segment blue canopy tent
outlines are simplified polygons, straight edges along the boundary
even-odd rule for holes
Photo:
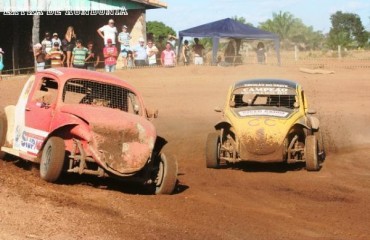
[[[215,65],[217,58],[217,54],[219,43],[220,38],[248,39],[274,40],[274,42],[277,58],[278,63],[280,66],[280,42],[279,38],[276,34],[259,29],[236,21],[229,18],[205,24],[192,28],[185,30],[179,31],[179,43],[180,41],[179,52],[181,48],[183,37],[207,37],[212,38],[213,42],[213,50],[212,61]]]

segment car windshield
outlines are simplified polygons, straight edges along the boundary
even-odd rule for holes
[[[271,107],[282,107],[292,109],[294,108],[294,103],[298,101],[295,89],[286,87],[267,87],[253,86],[244,87],[240,88],[234,90],[230,100],[230,106],[235,108],[256,106]]]
[[[67,104],[84,104],[117,109],[127,112],[137,114],[141,114],[140,103],[136,95],[128,89],[118,86],[95,81],[91,80],[83,79],[72,79],[67,81],[64,87],[63,92],[63,102]]]

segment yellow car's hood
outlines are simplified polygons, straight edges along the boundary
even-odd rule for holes
[[[297,113],[292,110],[260,109],[246,110],[247,109],[232,109],[226,117],[228,118],[231,123],[238,138],[241,152],[246,151],[253,154],[262,155],[270,154],[281,149],[285,138],[292,125],[297,119],[299,117]]]

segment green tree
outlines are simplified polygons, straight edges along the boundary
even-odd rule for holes
[[[272,19],[269,19],[265,22],[260,23],[260,27],[264,30],[276,33],[280,38],[282,41],[289,38],[290,37],[291,29],[295,21],[295,20],[294,16],[290,13],[288,12],[284,12],[280,11],[279,13],[273,13],[273,15]]]
[[[147,33],[153,35],[154,41],[158,41],[161,39],[166,39],[168,35],[176,35],[176,32],[170,27],[165,25],[164,23],[156,21],[149,21],[146,23],[146,27]]]
[[[230,18],[238,22],[251,26],[253,26],[253,24],[246,21],[247,20],[243,17],[239,17],[236,15]]]
[[[314,31],[310,25],[309,27],[304,24],[301,19],[295,17],[291,13],[287,12],[280,12],[278,13],[273,13],[272,19],[268,19],[268,20],[259,24],[261,29],[275,33],[280,37],[280,39],[283,43],[283,47],[287,48],[288,47],[294,45],[298,45],[306,49],[313,49],[318,48],[322,46],[324,41],[324,35],[319,31]]]
[[[335,48],[339,45],[346,47],[363,47],[367,44],[369,37],[369,33],[365,31],[364,27],[359,16],[353,13],[344,13],[340,11],[335,12],[337,13],[332,14],[330,18],[332,26],[330,30],[328,40],[328,44],[331,48]]]

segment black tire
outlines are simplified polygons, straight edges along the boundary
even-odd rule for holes
[[[63,138],[53,136],[48,139],[43,149],[40,164],[40,175],[42,179],[48,182],[55,182],[59,177],[62,171],[63,166],[65,157],[65,144]]]
[[[158,157],[158,170],[156,179],[155,184],[155,194],[159,195],[162,194],[172,194],[176,185],[178,172],[178,165],[176,159],[175,159],[171,157],[167,157],[164,153],[160,153]]]
[[[310,135],[306,137],[305,144],[305,152],[306,166],[306,170],[309,171],[318,171],[320,168],[320,166],[318,158],[318,142],[315,135]]]
[[[324,161],[326,157],[326,155],[324,143],[323,137],[320,130],[318,130],[320,129],[316,130],[312,133],[315,135],[318,142],[318,151],[319,159],[320,161]]]
[[[208,135],[206,145],[206,164],[207,168],[219,168],[220,166],[220,148],[221,146],[219,134],[218,132],[213,132]]]
[[[6,153],[2,151],[1,152],[1,147],[3,147],[4,146],[6,141],[7,127],[7,121],[4,113],[0,113],[0,159],[3,159],[5,157]]]

